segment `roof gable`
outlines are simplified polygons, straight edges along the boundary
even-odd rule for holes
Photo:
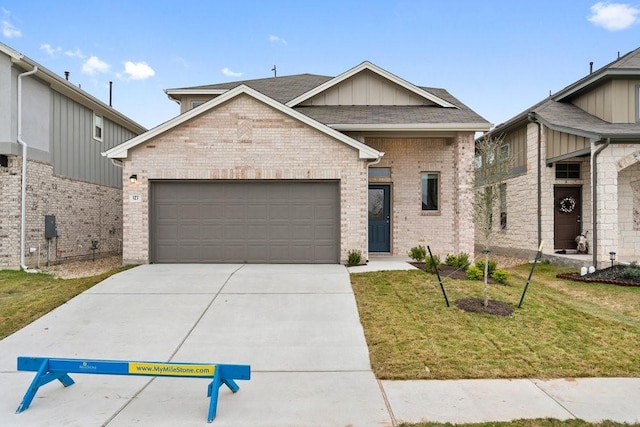
[[[434,105],[449,108],[457,108],[455,105],[429,92],[406,81],[367,61],[359,65],[289,101],[285,104],[290,107],[298,106],[325,92],[325,98],[336,99],[336,92],[339,96],[340,87],[346,87],[360,84],[366,84],[367,81],[378,81],[381,88],[391,88],[390,83],[405,90],[401,93],[412,95],[403,97],[403,99],[412,99],[413,103],[418,99],[423,99],[426,101],[424,105]],[[378,90],[373,93],[378,93],[382,96],[384,90]],[[380,77],[380,79],[375,79],[367,72]],[[421,105],[420,104],[403,104],[401,105]],[[358,105],[372,105],[370,104],[355,104]],[[375,105],[386,105],[384,104],[372,104]],[[388,105],[398,105],[396,104],[385,104]]]
[[[562,101],[586,90],[594,85],[611,78],[629,76],[640,76],[640,48],[632,51],[577,81],[554,94],[552,97],[555,101]]]
[[[186,112],[154,128],[143,134],[129,140],[101,154],[111,159],[125,159],[128,155],[128,150],[148,141],[169,131],[180,125],[205,113],[226,102],[243,94],[247,95],[317,130],[357,150],[361,159],[377,159],[383,156],[382,153],[331,128],[307,116],[292,109],[245,85],[241,85],[232,89],[200,106]]]

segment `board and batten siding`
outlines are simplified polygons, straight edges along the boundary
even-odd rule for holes
[[[524,126],[507,133],[504,138],[504,142],[509,145],[509,151],[512,161],[512,171],[521,171],[513,173],[520,173],[526,171],[527,161],[527,127]]]
[[[351,77],[331,88],[303,102],[301,105],[308,106],[345,105],[349,106],[356,105],[394,105],[398,106],[415,105],[433,105],[433,103],[399,86],[368,70],[366,70]]]
[[[550,159],[576,152],[586,149],[590,147],[590,142],[588,138],[582,137],[553,130],[547,129],[546,139],[547,143],[546,148],[546,158]]]
[[[638,84],[640,86],[640,80],[612,80],[576,98],[572,103],[583,110],[610,123],[637,123]]]
[[[101,153],[137,135],[103,116],[103,141],[99,141],[93,138],[93,111],[57,92],[53,91],[51,106],[51,145],[54,174],[87,182],[114,187],[122,187],[122,174],[121,169],[112,164],[111,160],[101,155]]]

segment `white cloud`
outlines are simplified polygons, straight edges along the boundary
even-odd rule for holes
[[[87,57],[79,50],[81,49],[76,48],[74,51],[68,50],[64,52],[65,55],[72,58],[79,58],[83,59]]]
[[[22,32],[14,26],[10,19],[11,12],[5,8],[1,8],[3,16],[1,23],[2,29],[2,34],[7,38],[16,38],[22,36]]]
[[[286,45],[287,43],[287,41],[275,35],[269,35],[269,41],[272,43],[280,43]]]
[[[590,7],[592,15],[588,17],[589,21],[595,25],[610,31],[616,31],[623,30],[638,22],[638,16],[640,13],[640,9],[639,9],[628,4],[620,3],[599,2]]]
[[[126,61],[125,64],[125,68],[124,72],[129,79],[136,80],[144,80],[151,77],[155,76],[155,71],[145,62],[136,62]]]
[[[42,44],[39,49],[45,51],[48,55],[53,56],[60,52],[62,50],[61,47],[54,48],[49,44]]]
[[[100,73],[104,73],[108,72],[110,68],[109,64],[101,60],[96,56],[91,56],[83,63],[82,68],[82,72],[86,74],[93,75]]]
[[[234,77],[238,77],[242,76],[243,73],[239,72],[235,72],[226,67],[221,70],[222,72],[225,76]]]

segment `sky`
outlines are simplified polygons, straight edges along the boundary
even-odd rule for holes
[[[113,84],[113,107],[148,129],[177,116],[180,107],[166,96],[165,89],[270,77],[275,65],[278,76],[306,73],[337,76],[366,60],[418,86],[442,87],[496,126],[588,74],[591,61],[595,70],[640,46],[640,3],[573,0],[405,0],[327,0],[261,1],[183,0],[179,1],[115,0],[0,0],[0,41],[64,78],[64,71],[70,71],[69,81],[108,104],[110,80]]]

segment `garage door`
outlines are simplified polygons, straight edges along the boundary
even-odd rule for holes
[[[254,263],[339,263],[339,187],[336,181],[309,182],[301,181],[155,181],[151,183],[150,239],[152,263],[210,263],[215,262]]]

